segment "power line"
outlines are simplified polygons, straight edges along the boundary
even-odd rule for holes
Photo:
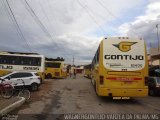
[[[27,40],[25,38],[19,26],[17,21],[11,8],[9,4],[8,0],[6,0],[7,4],[12,15],[17,27],[22,38],[25,42],[27,47],[28,47],[29,51],[32,52],[32,51],[29,45]]]
[[[2,7],[6,10],[3,11],[5,11],[4,15],[5,14],[5,12],[8,17],[11,25],[13,25],[13,27],[15,27],[17,31],[16,30],[17,35],[21,37],[21,36],[15,22],[9,10],[8,9],[8,8],[5,3],[4,0],[0,0],[2,5],[5,7]],[[2,10],[3,10],[4,9],[2,9]],[[2,11],[2,13],[3,13],[3,12]]]
[[[105,6],[98,0],[96,0],[108,13],[112,16],[117,19],[119,19],[119,20],[121,23],[122,24],[125,22],[123,21],[118,17],[115,15]],[[130,30],[137,36],[138,36],[136,32],[132,29]]]
[[[12,23],[14,23],[17,30],[18,35],[20,36],[22,40],[24,40],[26,44],[25,44],[27,48],[28,48],[31,53],[32,51],[29,44],[28,43],[28,42],[25,38],[19,26],[17,21],[11,8],[9,4],[8,0],[6,0],[7,6],[6,5],[3,0],[1,2],[4,6],[4,7],[6,10],[8,14],[6,15],[9,15],[10,20],[14,22]],[[7,9],[9,8],[9,10]],[[8,5],[8,8],[7,7]]]
[[[48,0],[46,0],[46,1],[48,5],[49,10],[50,8],[51,14],[52,12],[52,10],[50,4]],[[55,16],[52,14],[50,15],[52,15],[52,19],[53,17],[55,22],[57,25],[58,23]]]
[[[79,0],[77,0],[79,5],[83,8],[84,8],[84,9],[87,13],[89,16],[93,21],[101,30],[102,32],[107,33],[98,23],[96,20],[85,7],[86,6],[83,6]]]
[[[11,13],[8,9],[7,5],[5,4],[4,0],[1,0],[2,5],[3,4],[6,14],[9,18],[10,21],[12,25],[14,25],[15,29],[16,28],[18,36],[22,37],[21,36],[21,34],[20,34],[15,21],[14,20]],[[14,24],[12,24],[12,23],[13,23]]]
[[[99,0],[96,0],[108,13],[115,18],[120,19],[112,13],[107,7],[106,9],[106,5],[105,7]],[[119,20],[122,22],[124,21]]]
[[[46,34],[49,38],[53,40],[51,35],[41,21],[32,8],[26,0],[24,0],[25,4],[26,5],[27,5],[28,10],[27,8],[28,11],[31,15],[35,21],[41,28],[44,32],[45,34],[46,32]]]
[[[40,27],[48,37],[49,38],[50,38],[53,43],[54,40],[51,34],[50,33],[41,21],[32,8],[27,1],[28,0],[24,0],[25,6],[28,8],[26,8],[32,17],[35,21]],[[57,44],[55,40],[54,45],[55,47],[56,45],[56,48],[60,49]],[[64,53],[63,55],[65,55]]]
[[[43,13],[46,18],[46,19],[50,25],[51,27],[52,25],[50,21],[49,18],[46,13],[44,9],[42,3],[41,5],[41,1],[39,1],[40,6]]]
[[[13,22],[14,23],[14,21],[5,3],[4,3],[4,0],[1,0],[1,3],[4,6],[4,9],[6,9],[4,10],[6,14],[8,16],[11,23]],[[6,11],[5,10],[6,10]],[[16,27],[17,27],[17,26]]]
[[[51,34],[50,33],[41,21],[34,11],[31,6],[29,5],[29,3],[27,2],[27,0],[24,0],[24,2],[25,4],[24,4],[26,7],[25,7],[28,11],[32,17],[35,21],[40,27],[44,31],[44,33],[46,33],[47,36],[52,40],[52,43],[54,40]],[[58,50],[59,49],[59,50],[63,48],[61,48],[57,45],[56,41],[54,42],[54,44]],[[60,53],[62,54],[63,56],[66,57],[66,54],[64,54],[63,52]],[[48,17],[47,18],[48,18]],[[48,19],[49,20],[49,19]]]

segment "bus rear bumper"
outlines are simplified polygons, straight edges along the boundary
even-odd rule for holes
[[[99,96],[103,96],[118,97],[143,97],[148,96],[148,88],[138,89],[126,89],[128,88],[124,89],[125,88],[121,89],[113,89],[103,88],[99,88],[98,90],[98,94]]]

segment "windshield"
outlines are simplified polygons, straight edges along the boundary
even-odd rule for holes
[[[46,67],[53,68],[60,68],[61,63],[56,63],[48,62],[47,64],[46,62]]]

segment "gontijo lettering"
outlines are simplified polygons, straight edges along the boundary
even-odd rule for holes
[[[13,69],[13,66],[8,65],[4,66],[6,65],[0,65],[0,69]]]
[[[142,55],[134,55],[136,56],[130,55],[106,55],[105,54],[104,59],[111,60],[144,60],[144,56]]]

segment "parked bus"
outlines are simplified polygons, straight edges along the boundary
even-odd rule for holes
[[[146,46],[144,40],[125,37],[112,37],[108,38],[104,38],[101,42],[92,61],[92,77],[91,81],[94,86],[96,92],[98,96],[103,96],[118,97],[122,98],[127,97],[127,98],[134,97],[140,97],[147,96],[148,94],[148,88],[147,84],[148,74],[148,68],[147,59]]]
[[[88,78],[91,78],[91,64],[87,64],[89,65],[85,65],[84,68],[84,76]]]
[[[44,79],[44,72],[45,68],[44,64],[45,58],[43,55],[40,55],[36,53],[28,53],[12,52],[0,52],[0,76],[2,76],[10,72],[15,71],[31,71],[36,72],[40,75],[42,80]]]
[[[64,63],[64,59],[58,59],[60,58],[54,59],[49,59],[47,58],[45,62],[46,67],[45,70],[45,77],[48,78],[66,78],[67,76],[67,67]]]

